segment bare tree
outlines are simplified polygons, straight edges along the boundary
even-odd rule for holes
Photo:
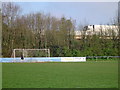
[[[2,6],[2,12],[3,22],[9,26],[11,27],[13,24],[13,23],[18,16],[21,10],[19,6],[14,4],[14,3],[9,2],[9,3],[4,2],[6,3],[4,3],[3,1]]]

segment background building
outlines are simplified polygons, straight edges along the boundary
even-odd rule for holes
[[[82,39],[82,37],[83,35],[88,36],[97,35],[101,36],[105,36],[107,40],[108,39],[114,37],[112,36],[117,36],[118,38],[118,30],[119,32],[118,27],[117,25],[90,25],[86,26],[82,29],[84,30],[77,31],[79,30],[75,31],[75,38],[78,39]]]

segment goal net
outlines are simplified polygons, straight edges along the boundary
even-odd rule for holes
[[[34,57],[32,58],[37,57],[50,57],[50,50],[48,49],[14,49],[12,55],[12,57],[17,58],[22,58],[20,57],[27,58],[31,58]]]

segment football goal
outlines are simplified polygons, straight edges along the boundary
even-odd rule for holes
[[[48,49],[13,49],[12,57],[17,58],[21,57],[20,58],[22,57],[23,58],[30,58],[34,57],[32,58],[37,57],[50,57],[50,50]]]

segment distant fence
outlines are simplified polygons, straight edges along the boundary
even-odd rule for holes
[[[44,57],[40,58],[42,57],[36,57],[38,58],[32,57],[34,58],[24,58],[24,60],[21,60],[21,58],[0,58],[0,62],[4,62],[2,63],[7,62],[9,63],[10,62],[86,62],[86,57],[48,57],[42,58]]]
[[[116,59],[120,58],[120,56],[86,56],[86,59]]]

